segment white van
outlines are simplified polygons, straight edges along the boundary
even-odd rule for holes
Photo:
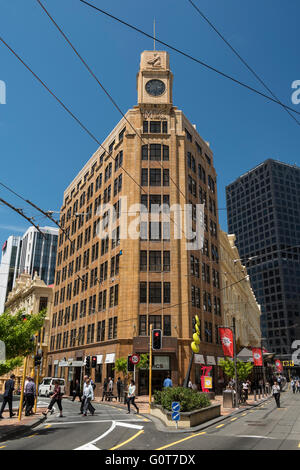
[[[38,393],[39,396],[43,396],[50,397],[53,393],[55,385],[55,381],[58,381],[61,388],[61,391],[63,395],[65,392],[65,380],[60,378],[57,378],[45,377],[42,382],[39,386]]]

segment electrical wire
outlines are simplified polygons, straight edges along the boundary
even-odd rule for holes
[[[121,19],[95,6],[84,0],[78,0],[82,3],[124,25],[149,38],[155,40],[159,43],[187,58],[218,74],[247,89],[252,92],[257,94],[295,113],[300,115],[300,113],[292,108],[271,97],[243,82],[213,67],[183,51],[153,36]]]
[[[261,78],[247,62],[243,58],[238,52],[220,32],[216,27],[199,8],[192,0],[187,0],[201,16],[210,26],[239,59],[254,76],[263,86],[277,101],[277,102],[281,104],[283,108],[298,125],[300,125],[300,123],[292,113],[283,105],[279,99],[266,84]]]

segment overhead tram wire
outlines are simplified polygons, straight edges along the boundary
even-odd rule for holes
[[[0,202],[7,206],[14,211],[24,218],[34,226],[42,236],[44,239],[45,237],[44,233],[40,230],[39,226],[34,223],[34,218],[32,217],[27,217],[24,213],[22,209],[19,209],[15,207],[6,201],[4,199],[0,198]]]
[[[201,16],[217,34],[222,40],[231,50],[246,67],[263,86],[278,102],[280,102],[279,98],[275,94],[258,74],[254,70],[239,53],[220,32],[216,27],[192,0],[187,0]],[[284,106],[282,107],[299,126],[300,123],[292,113]]]
[[[274,98],[270,96],[231,76],[202,61],[179,49],[151,35],[129,23],[91,4],[85,0],[79,0],[80,2],[101,13],[116,21],[149,38],[161,44],[179,54],[220,75],[225,78],[247,89],[252,92],[265,98],[270,101],[275,103],[286,109],[290,110],[292,112],[300,115],[300,112],[294,109]]]
[[[141,140],[142,144],[146,144],[139,132],[136,129],[127,118],[121,109],[111,95],[106,89],[92,70],[91,68],[83,58],[61,28],[56,22],[52,16],[45,7],[40,0],[37,0],[38,3],[47,15],[51,21],[73,50],[82,63],[88,71],[96,81],[98,85],[99,85],[122,116],[126,121],[137,136]],[[169,176],[170,180],[182,195],[185,200],[187,197],[181,190],[170,175]],[[163,170],[164,168],[160,161],[158,162]]]
[[[32,70],[14,50],[14,49],[10,47],[6,41],[0,36],[0,40],[25,67],[39,82],[55,99],[64,109],[81,127],[85,132],[87,132],[90,137],[104,150],[108,157],[112,158],[115,162],[115,157],[112,157],[112,152],[107,151],[101,143],[93,134],[76,116],[51,90],[36,73]],[[131,175],[121,164],[120,166],[129,177],[146,193],[144,189]]]

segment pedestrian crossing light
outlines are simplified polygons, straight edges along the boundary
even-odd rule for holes
[[[35,367],[36,367],[40,366],[42,358],[40,355],[35,355],[34,359],[34,363]]]
[[[198,315],[195,316],[194,326],[194,330],[193,337],[192,335],[193,340],[191,344],[191,348],[193,352],[197,354],[199,352],[200,336],[200,321]]]
[[[97,356],[92,356],[92,365],[91,363],[92,367],[92,368],[96,368],[97,362]]]
[[[162,349],[162,330],[158,329],[154,329],[153,331],[152,329],[152,349],[154,350],[158,350]]]
[[[90,360],[90,356],[86,356],[86,360],[85,365],[87,369],[90,369],[90,364],[91,366]]]
[[[134,365],[131,360],[132,355],[129,355],[127,359],[127,371],[130,372],[134,372]]]

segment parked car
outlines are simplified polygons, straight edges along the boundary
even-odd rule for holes
[[[39,396],[43,396],[50,397],[53,393],[53,392],[55,385],[55,381],[58,381],[61,388],[62,393],[64,394],[65,392],[65,380],[60,378],[57,378],[45,377],[42,382],[39,386],[38,393]]]

